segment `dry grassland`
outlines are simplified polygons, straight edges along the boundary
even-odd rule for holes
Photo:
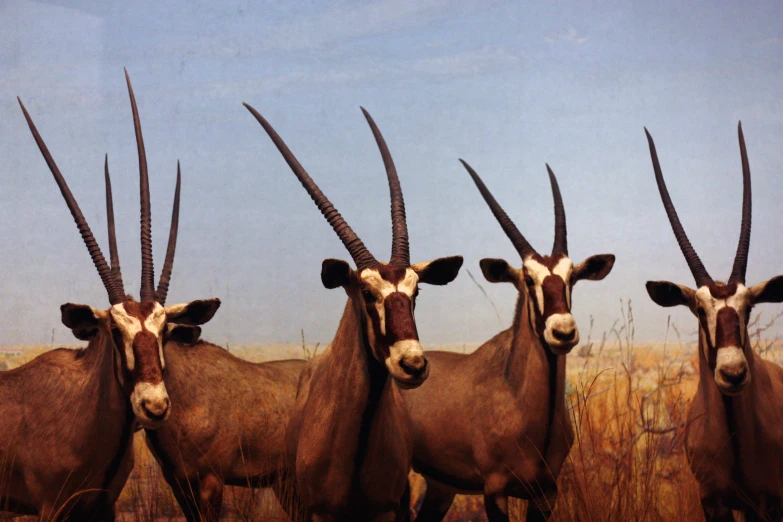
[[[632,308],[624,305],[621,318],[599,341],[591,339],[574,349],[568,360],[568,400],[577,438],[559,480],[560,495],[552,520],[556,522],[587,521],[629,521],[652,522],[678,520],[703,521],[696,484],[687,465],[682,439],[687,407],[696,389],[696,345],[682,341],[680,334],[673,325],[667,326],[667,342],[652,345],[635,343]],[[179,521],[184,519],[154,460],[149,453],[139,432],[136,436],[136,467],[118,503],[119,521]],[[269,491],[235,488],[226,488],[223,519],[237,521],[266,520],[287,520]],[[311,355],[319,347],[290,344],[258,347],[228,347],[232,352],[254,361]],[[484,520],[481,496],[458,496],[446,518],[449,522]],[[780,351],[778,339],[766,340],[765,330],[781,316],[765,320],[757,317],[751,329],[755,349],[768,358],[775,358]],[[46,346],[20,348],[22,355],[0,355],[0,366],[13,367],[50,348]],[[424,480],[412,473],[413,501],[421,500]],[[524,520],[524,502],[516,501],[512,503],[512,520]],[[444,347],[469,352],[474,346]]]

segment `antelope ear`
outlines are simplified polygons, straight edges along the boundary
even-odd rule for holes
[[[435,285],[446,285],[451,282],[456,278],[463,263],[463,256],[451,256],[436,259],[431,261],[414,264],[410,267],[419,277],[419,281],[423,283]]]
[[[169,322],[192,326],[203,324],[211,320],[220,306],[221,301],[217,298],[202,300],[197,300],[187,303],[171,305],[165,307],[166,316]]]
[[[754,303],[778,303],[783,302],[783,276],[778,275],[765,282],[758,284],[749,289]]]
[[[328,289],[334,289],[340,287],[346,287],[350,283],[352,270],[349,264],[343,260],[333,259],[325,259],[322,263],[321,280],[324,287]]]
[[[196,344],[201,334],[202,330],[200,326],[194,326],[175,324],[169,324],[166,335],[166,340],[169,340],[179,344],[192,345]]]
[[[680,305],[684,305],[691,307],[695,297],[695,292],[693,289],[666,281],[647,281],[646,286],[648,294],[655,303],[663,307],[670,307]]]
[[[488,282],[495,283],[503,282],[516,283],[518,276],[518,270],[510,266],[507,261],[502,259],[490,258],[485,258],[480,261],[480,267],[485,278]]]
[[[589,257],[574,267],[571,277],[572,285],[578,281],[583,279],[597,281],[604,279],[612,270],[616,257],[612,254],[602,254]]]
[[[79,334],[86,335],[85,332],[97,329],[101,321],[107,314],[90,306],[71,303],[61,304],[61,320],[64,325],[72,330],[77,337],[83,340],[75,331],[86,331]]]

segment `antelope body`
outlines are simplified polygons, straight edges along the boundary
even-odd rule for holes
[[[413,424],[415,441],[413,468],[426,478],[427,490],[417,521],[442,520],[457,493],[483,493],[489,522],[508,521],[508,497],[529,499],[527,520],[547,520],[557,496],[556,479],[573,442],[573,430],[565,404],[565,377],[566,355],[579,341],[577,326],[570,312],[572,286],[580,279],[601,280],[611,271],[615,257],[609,254],[594,256],[575,266],[568,257],[565,216],[561,195],[554,175],[547,165],[555,203],[555,241],[551,256],[541,256],[532,248],[496,201],[474,170],[463,162],[496,218],[522,257],[522,270],[517,270],[501,259],[483,259],[480,265],[486,279],[491,282],[509,282],[519,290],[513,325],[492,338],[471,354],[427,351],[432,367],[429,380],[417,389],[403,392]]]
[[[189,521],[217,520],[221,513],[223,485],[251,487],[274,487],[278,496],[290,493],[282,490],[289,481],[285,459],[285,430],[295,398],[298,378],[305,364],[303,360],[276,361],[257,364],[237,358],[218,346],[208,343],[200,342],[192,346],[170,343],[164,349],[169,368],[164,380],[171,400],[177,405],[163,427],[146,432],[147,444],[161,467],[165,478]],[[286,498],[281,498],[282,505],[288,508]]]
[[[87,347],[80,350],[53,350],[16,369],[0,373],[0,498],[0,510],[17,514],[38,514],[42,520],[114,520],[114,504],[133,466],[132,434],[136,423],[153,430],[163,424],[171,409],[171,402],[162,379],[166,362],[162,353],[163,342],[177,339],[177,332],[208,321],[220,305],[216,299],[164,307],[172,268],[177,229],[180,178],[178,173],[168,250],[158,289],[154,290],[150,229],[151,225],[146,161],[135,99],[126,71],[139,153],[141,187],[142,273],[141,302],[136,302],[124,293],[116,246],[110,182],[106,163],[107,204],[111,258],[111,267],[106,261],[69,188],[21,101],[22,110],[37,144],[59,186],[107,291],[112,306],[108,311],[70,303],[61,306],[62,321],[80,339],[89,341]],[[170,328],[169,319],[186,326]]]
[[[413,450],[413,438],[407,410],[399,389],[417,387],[428,377],[429,365],[420,345],[413,312],[419,283],[445,285],[455,279],[463,259],[457,256],[411,265],[404,204],[397,174],[385,142],[369,113],[364,112],[381,152],[390,186],[393,230],[392,255],[388,265],[377,261],[308,175],[276,132],[257,111],[246,105],[268,134],[295,174],[345,245],[357,266],[355,271],[344,261],[328,259],[322,263],[321,280],[327,289],[342,287],[348,297],[335,337],[323,354],[311,360],[301,375],[294,409],[286,436],[289,459],[293,466],[299,494],[309,518],[353,521],[406,519],[407,511],[407,478]]]
[[[659,192],[676,238],[696,282],[696,289],[664,281],[648,281],[646,287],[651,299],[661,306],[685,305],[697,316],[699,327],[699,383],[688,413],[685,442],[689,464],[699,484],[702,507],[707,521],[733,521],[732,509],[743,511],[746,520],[781,520],[783,511],[783,368],[758,356],[751,347],[748,330],[751,308],[758,303],[783,301],[783,275],[747,288],[745,282],[751,223],[751,184],[749,164],[741,124],[738,129],[743,175],[743,206],[740,238],[731,275],[725,284],[712,279],[690,243],[676,213],[664,181],[654,143],[648,132],[647,137]]]

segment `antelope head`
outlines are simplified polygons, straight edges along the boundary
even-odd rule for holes
[[[566,355],[579,341],[579,334],[576,322],[571,312],[571,295],[573,287],[578,280],[601,280],[609,274],[615,261],[615,255],[607,254],[591,256],[575,266],[568,255],[567,246],[566,219],[561,195],[555,175],[547,165],[554,200],[555,222],[555,238],[551,255],[539,255],[527,241],[497,202],[476,172],[465,161],[461,160],[504,231],[522,258],[522,269],[516,269],[503,259],[484,258],[479,262],[485,278],[492,283],[503,282],[512,283],[530,302],[528,319],[533,330],[554,355]]]
[[[410,263],[409,244],[403,197],[395,166],[383,137],[369,114],[362,108],[379,147],[386,169],[390,190],[393,235],[391,257],[388,263],[378,262],[344,219],[321,191],[270,124],[253,108],[245,104],[270,137],[288,164],[344,244],[356,265],[355,271],[345,260],[327,259],[323,261],[321,275],[322,284],[329,289],[342,287],[353,302],[358,304],[361,310],[371,356],[386,367],[397,384],[403,388],[415,388],[423,383],[429,372],[428,361],[419,341],[414,312],[419,283],[446,285],[456,277],[462,264],[462,256],[453,256],[415,264]]]
[[[165,306],[172,268],[177,236],[181,177],[178,164],[177,179],[167,253],[157,290],[153,287],[154,273],[152,256],[150,199],[146,158],[135,97],[126,71],[139,157],[141,193],[141,237],[142,269],[140,302],[125,294],[116,243],[111,187],[107,160],[105,166],[107,208],[111,267],[106,261],[81,211],[66,182],[23,104],[19,101],[33,136],[63,195],[107,291],[111,307],[105,311],[86,305],[68,303],[61,306],[61,320],[78,339],[109,343],[114,347],[116,376],[129,398],[135,417],[144,428],[158,428],[170,413],[170,402],[163,379],[165,364],[163,346],[165,341],[183,334],[179,330],[187,329],[192,331],[212,318],[221,303],[218,299],[200,300],[182,304]]]
[[[678,305],[686,305],[699,320],[700,345],[718,388],[724,395],[735,395],[741,392],[751,380],[748,356],[751,349],[748,337],[748,322],[752,307],[758,303],[783,301],[783,276],[778,276],[749,288],[745,286],[745,280],[751,229],[751,177],[741,123],[737,126],[743,175],[743,205],[740,237],[731,274],[727,283],[713,281],[695,250],[690,243],[680,222],[664,181],[653,139],[645,128],[658,188],[675,237],[695,279],[696,289],[666,281],[647,281],[646,288],[652,300],[660,306],[668,307]]]

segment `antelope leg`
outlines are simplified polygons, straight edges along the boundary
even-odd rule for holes
[[[484,500],[485,502],[485,509],[489,522],[509,522],[508,503],[508,497],[503,495],[495,494],[496,495],[485,494]]]
[[[450,508],[454,498],[455,494],[444,489],[439,488],[436,484],[426,480],[426,489],[424,495],[424,500],[416,518],[416,522],[440,522],[444,517]]]

